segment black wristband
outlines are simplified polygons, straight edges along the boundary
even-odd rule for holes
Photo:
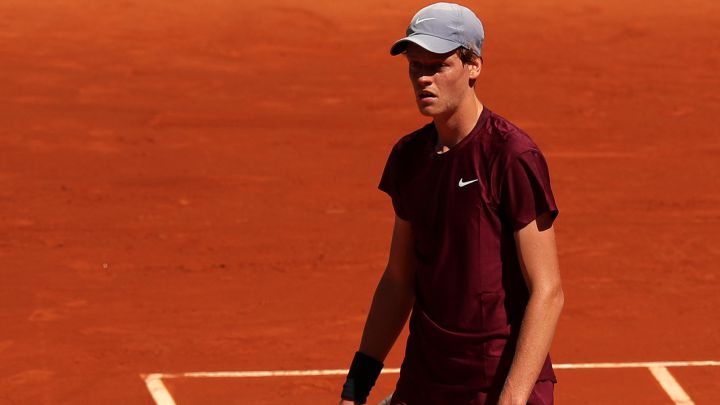
[[[342,399],[353,401],[364,404],[383,367],[383,363],[365,354],[358,351],[355,354],[344,385],[341,396]]]

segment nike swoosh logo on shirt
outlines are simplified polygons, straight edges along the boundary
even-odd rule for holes
[[[462,178],[459,181],[458,186],[462,188],[469,184],[479,181],[479,179],[476,179],[464,182]]]

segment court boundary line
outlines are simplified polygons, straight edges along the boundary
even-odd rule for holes
[[[348,369],[309,369],[305,370],[282,370],[248,371],[189,372],[177,373],[160,373],[140,374],[150,394],[157,405],[177,405],[162,379],[190,378],[256,378],[279,377],[308,376],[328,376],[345,375]],[[556,369],[608,369],[631,368],[647,368],[660,385],[660,386],[676,405],[693,405],[694,403],[667,368],[678,367],[707,367],[720,366],[720,361],[710,360],[701,361],[677,361],[594,363],[564,363],[552,365]],[[399,374],[400,368],[384,368],[382,374]]]
[[[677,405],[694,405],[694,403],[679,383],[669,371],[666,367],[654,366],[656,367],[649,367],[648,369],[668,395]]]

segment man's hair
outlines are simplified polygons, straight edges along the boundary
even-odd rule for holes
[[[464,65],[468,64],[477,58],[482,61],[482,57],[478,55],[470,49],[463,47],[459,47],[456,51],[458,56],[463,64]],[[476,79],[472,79],[470,82],[470,87],[475,87]]]
[[[477,58],[481,58],[481,57],[471,50],[467,48],[463,47],[459,47],[457,50],[457,53],[463,64],[465,64],[470,63],[473,59]]]

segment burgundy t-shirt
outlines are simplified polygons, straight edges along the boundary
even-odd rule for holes
[[[520,268],[513,233],[546,212],[551,212],[553,220],[558,213],[551,188],[547,164],[537,145],[520,129],[485,107],[472,131],[457,144],[441,155],[434,151],[438,136],[432,123],[400,139],[389,156],[379,187],[390,195],[397,216],[410,222],[413,230],[415,253],[420,264],[416,274],[416,302],[411,316],[409,337],[394,402],[432,403],[432,395],[447,399],[452,392],[500,390],[509,369],[520,326],[529,295]],[[538,380],[556,379],[548,356]],[[412,395],[423,395],[420,399],[412,400]]]

